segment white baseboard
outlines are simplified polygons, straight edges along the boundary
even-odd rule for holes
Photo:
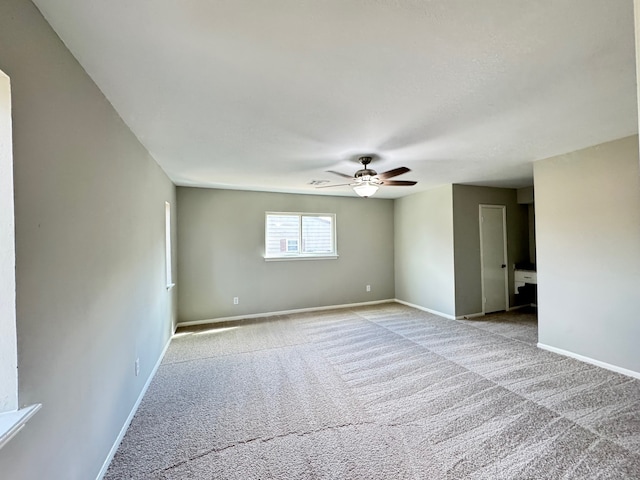
[[[105,460],[95,480],[102,480],[121,442],[124,437],[131,422],[143,398],[161,363],[171,342],[171,338],[169,338],[160,356],[142,389],[132,409]]]
[[[442,312],[425,307],[407,302],[396,298],[394,301],[396,302],[413,308],[430,313],[446,318],[454,320],[457,318],[452,315],[446,314]]]
[[[477,313],[468,314],[457,316],[454,318],[458,320],[463,319],[470,319],[485,316],[485,313],[483,312],[479,312]]]
[[[587,363],[628,376],[635,378],[640,379],[640,372],[637,372],[591,358],[565,350],[540,343],[537,343],[537,347],[551,352],[576,359],[583,362]]]
[[[260,313],[226,317],[221,317],[210,319],[197,320],[193,321],[179,322],[176,327],[182,327],[209,324],[239,320],[267,317],[299,313],[347,308],[357,307],[387,303],[391,303],[397,300],[392,299],[386,299],[383,300],[337,305],[315,307],[278,311]]]

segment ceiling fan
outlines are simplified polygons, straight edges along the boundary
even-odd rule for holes
[[[358,159],[364,167],[351,176],[339,172],[331,171],[328,172],[353,180],[351,183],[343,184],[319,186],[315,188],[328,188],[347,185],[351,186],[356,193],[363,198],[367,198],[375,194],[380,186],[412,186],[418,183],[415,181],[389,180],[391,178],[401,175],[410,171],[408,167],[399,167],[379,174],[374,170],[367,167],[372,161],[372,156],[363,156]]]

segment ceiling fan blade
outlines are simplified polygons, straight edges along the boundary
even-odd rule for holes
[[[327,185],[323,185],[317,186],[314,188],[327,188],[343,186],[349,186],[352,184],[348,183],[350,184],[341,184]],[[349,178],[351,178],[350,176]]]
[[[344,174],[340,172],[334,171],[327,171],[328,173],[332,173],[336,175],[338,175],[345,178],[353,179],[353,176]]]
[[[410,169],[406,167],[400,167],[378,174],[379,175],[377,176],[383,180],[397,176],[406,173],[410,171]]]
[[[412,186],[418,183],[416,182],[418,181],[404,181],[400,180],[400,181],[395,180],[397,181],[392,180],[388,181],[384,180],[382,184],[385,186]]]

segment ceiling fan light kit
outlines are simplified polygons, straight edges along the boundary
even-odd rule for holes
[[[384,181],[390,178],[406,173],[411,170],[406,167],[400,167],[378,174],[375,170],[367,168],[373,157],[363,156],[358,159],[364,167],[355,173],[353,177],[339,172],[329,171],[344,178],[352,178],[353,183],[347,184],[318,186],[315,188],[323,188],[347,185],[351,186],[355,193],[364,199],[374,195],[380,186],[384,185],[393,186],[413,186],[418,182],[412,181]]]
[[[352,187],[356,194],[363,198],[367,198],[375,194],[379,188],[378,185],[372,183],[368,181],[363,181],[362,183],[353,185]]]

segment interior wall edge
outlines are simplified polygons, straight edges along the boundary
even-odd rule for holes
[[[637,321],[638,286],[640,279],[640,174],[637,134],[566,154],[534,162],[534,178],[536,193],[536,226],[538,297],[538,342],[614,366],[624,371],[640,372],[637,343],[640,333],[640,325]]]

